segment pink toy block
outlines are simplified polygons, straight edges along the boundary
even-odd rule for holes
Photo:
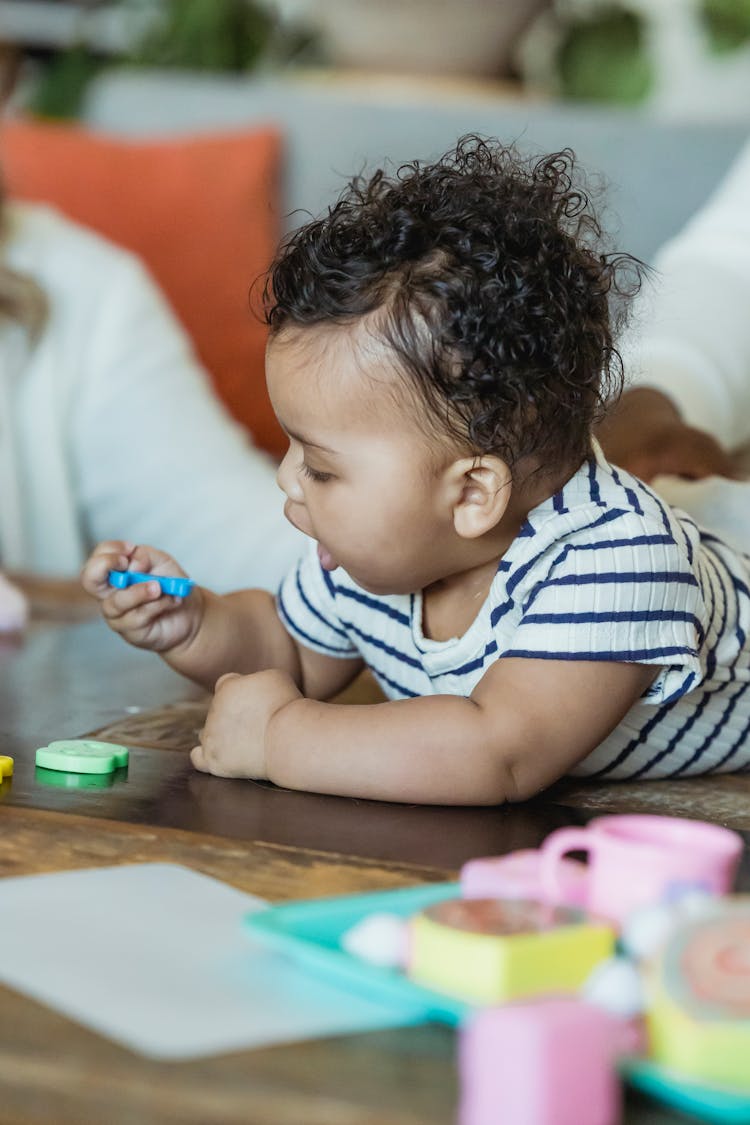
[[[483,1009],[462,1029],[459,1048],[461,1090],[459,1125],[617,1125],[621,1118],[621,1093],[615,1063],[621,1043],[620,1023],[604,1012],[576,999],[551,998],[538,1001]]]
[[[476,858],[467,862],[460,871],[461,896],[465,898],[498,898],[543,901],[541,877],[541,850],[525,849],[502,856]],[[559,875],[561,884],[560,903],[570,906],[583,906],[586,898],[588,874],[585,864],[566,859],[560,862]]]

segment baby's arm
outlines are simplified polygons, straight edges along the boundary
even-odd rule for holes
[[[314,698],[327,698],[343,688],[357,674],[362,662],[335,660],[301,648],[280,622],[273,596],[263,590],[245,590],[221,596],[198,586],[184,599],[165,596],[156,582],[142,582],[117,591],[108,585],[109,570],[129,569],[142,573],[185,576],[171,556],[147,546],[135,546],[121,541],[108,541],[97,546],[81,574],[84,588],[100,601],[102,614],[110,627],[133,645],[155,651],[179,673],[211,689],[227,673],[247,674],[269,669],[281,669],[299,688]]]
[[[279,673],[234,680],[220,686],[204,731],[202,746],[192,753],[196,766],[209,772],[266,779],[288,788],[380,800],[441,804],[488,805],[525,799],[539,792],[588,755],[613,730],[658,674],[659,667],[615,662],[511,658],[499,660],[488,670],[470,698],[443,695],[364,706],[331,705],[303,698]],[[230,715],[244,711],[244,722],[230,725]]]

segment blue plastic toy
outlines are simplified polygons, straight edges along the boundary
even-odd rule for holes
[[[196,583],[192,580],[184,577],[165,576],[148,573],[138,573],[130,571],[110,570],[108,577],[109,585],[120,589],[126,588],[135,583],[141,583],[149,581],[157,581],[165,594],[178,597],[187,597]]]

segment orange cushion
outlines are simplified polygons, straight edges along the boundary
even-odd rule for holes
[[[279,234],[278,208],[281,146],[280,134],[272,128],[167,140],[130,140],[94,134],[80,127],[27,121],[7,121],[2,128],[1,154],[8,195],[48,203],[141,256],[163,289],[191,337],[220,394],[233,414],[250,429],[259,445],[279,455],[286,446],[267,397],[264,376],[265,327],[250,307],[249,292],[253,281],[266,270],[275,250]]]

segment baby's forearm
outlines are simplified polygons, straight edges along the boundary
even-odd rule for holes
[[[529,799],[570,771],[607,738],[660,673],[657,666],[615,662],[509,658],[493,663],[468,698],[451,695],[438,695],[365,706],[328,704],[277,691],[259,740],[261,751],[245,774],[240,764],[233,774],[266,778],[282,786],[338,795],[412,803],[484,805]]]
[[[245,590],[221,596],[201,588],[192,594],[202,600],[201,611],[195,631],[185,642],[162,654],[167,663],[181,674],[212,690],[220,676],[228,672],[248,674],[276,667],[288,672],[297,683],[301,679],[296,645],[279,620],[273,595],[263,590]]]
[[[494,805],[518,797],[513,778],[513,722],[509,724],[507,749],[490,731],[483,710],[472,699],[445,695],[361,706],[336,705],[301,699],[289,703],[272,718],[267,731],[266,768],[269,780],[284,787],[339,795],[411,803]]]

